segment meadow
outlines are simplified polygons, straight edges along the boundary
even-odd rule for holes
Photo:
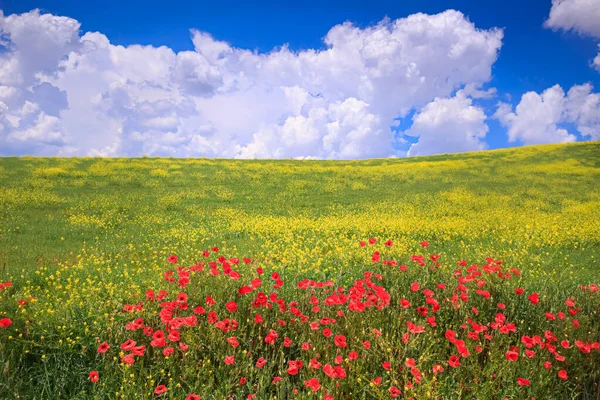
[[[0,284],[0,333],[0,398],[13,399],[231,399],[386,399],[390,398],[477,399],[600,399],[600,142],[542,146],[418,158],[353,161],[277,161],[144,158],[132,159],[0,158]]]

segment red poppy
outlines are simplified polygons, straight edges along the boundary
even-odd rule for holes
[[[227,303],[226,304],[226,308],[229,312],[233,312],[237,311],[238,308],[237,303],[233,302],[235,301],[231,301]]]
[[[106,341],[102,343],[98,346],[97,352],[102,354],[107,352],[110,348],[110,346]]]
[[[169,333],[167,338],[171,341],[174,342],[176,342],[180,340],[180,335],[179,331],[175,330],[171,330]]]
[[[395,398],[401,395],[401,391],[396,387],[390,387],[389,390],[390,396],[393,398]]]
[[[98,372],[94,370],[89,373],[89,380],[94,383],[99,381],[99,376]]]
[[[343,348],[347,346],[346,337],[342,335],[336,335],[334,339],[334,342],[337,347]]]
[[[509,351],[505,353],[505,356],[508,361],[513,361],[513,362],[518,360],[518,352],[513,351]]]
[[[568,380],[568,376],[566,371],[564,370],[560,370],[558,373],[558,377],[563,380]]]
[[[461,365],[460,362],[460,358],[456,355],[452,355],[449,360],[448,363],[450,366],[455,368]]]
[[[187,396],[186,396],[185,400],[201,400],[201,399],[199,395],[194,393],[195,394],[190,394]]]
[[[256,365],[256,367],[261,368],[265,366],[267,362],[263,357],[261,357],[257,360]]]
[[[421,243],[420,241],[420,245],[423,247],[428,247],[429,245],[430,244],[426,241],[422,241]]]
[[[233,356],[226,356],[224,360],[224,363],[227,365],[233,365],[235,361],[235,357]]]
[[[174,349],[172,347],[168,347],[168,348],[163,349],[163,355],[166,357],[168,357],[174,353]]]
[[[122,356],[121,362],[124,364],[132,365],[135,361],[134,355],[132,353],[127,355],[126,354],[123,358]]]
[[[11,326],[12,324],[12,320],[8,318],[4,318],[0,319],[0,327],[5,329]]]
[[[133,349],[135,347],[136,343],[136,342],[130,339],[120,345],[120,348],[124,351],[129,351]]]
[[[533,358],[535,355],[535,351],[527,349],[526,351],[525,349],[525,353],[528,358]]]
[[[158,386],[157,386],[154,392],[156,395],[160,395],[167,392],[168,390],[166,386],[164,385],[160,385]]]
[[[377,241],[377,239],[375,238],[369,238],[368,241],[370,245],[374,245]]]
[[[318,391],[320,389],[321,385],[318,379],[319,378],[312,378],[304,382],[305,387],[310,389],[314,392]]]
[[[535,292],[528,296],[528,297],[531,303],[535,305],[537,305],[539,302],[539,295]]]
[[[389,371],[390,369],[391,371],[391,363],[389,362],[384,362],[381,364],[384,369]]]
[[[518,378],[517,381],[518,385],[521,386],[530,386],[530,381],[526,379],[522,378]]]

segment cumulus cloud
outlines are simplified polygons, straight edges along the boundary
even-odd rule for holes
[[[572,142],[576,140],[576,136],[570,133],[561,125],[569,123],[574,124],[579,132],[585,137],[595,140],[600,140],[600,93],[592,93],[592,86],[588,84],[573,86],[566,95],[560,85],[556,85],[547,89],[540,94],[533,92],[527,92],[522,97],[514,112],[511,106],[501,102],[494,116],[508,129],[509,143],[518,141],[524,144],[534,144]]]
[[[452,151],[474,151],[486,149],[486,145],[483,140],[488,132],[488,127],[485,122],[486,116],[481,108],[472,105],[472,100],[466,96],[465,91],[458,91],[454,97],[448,98],[437,98],[428,104],[418,113],[413,118],[413,124],[411,128],[404,132],[405,135],[419,138],[418,142],[412,145],[408,152],[409,156],[434,154]]]
[[[390,127],[395,119],[420,109],[410,134],[420,139],[410,154],[417,154],[485,148],[485,115],[468,98],[488,98],[495,95],[495,89],[481,89],[491,78],[491,69],[502,43],[503,32],[498,29],[480,30],[461,13],[451,10],[435,15],[417,14],[395,20],[386,19],[373,26],[359,28],[349,23],[334,26],[324,37],[326,49],[293,51],[283,46],[264,53],[237,48],[198,30],[190,30],[194,51],[175,52],[166,46],[115,45],[101,32],[80,33],[80,23],[70,18],[34,12],[5,16],[0,11],[0,43],[6,50],[0,54],[0,152],[7,154],[37,154],[131,156],[142,155],[296,158],[355,158],[405,155],[397,149],[399,142]],[[448,126],[437,125],[444,133],[433,133],[435,112]]]
[[[600,38],[600,3],[596,0],[552,0],[552,5],[549,16],[545,23],[546,27],[554,29],[562,29],[566,31],[572,30],[580,34]]]
[[[553,0],[549,16],[544,25],[549,28],[556,30],[561,29],[567,31],[573,31],[583,36],[589,36],[600,40],[600,0]],[[600,71],[600,51],[597,56],[591,62],[592,67]]]

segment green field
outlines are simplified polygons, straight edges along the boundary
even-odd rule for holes
[[[75,262],[83,252],[109,258],[116,264],[153,261],[148,252],[159,252],[159,259],[168,252],[183,251],[191,257],[206,243],[215,243],[272,258],[278,267],[304,267],[327,273],[340,272],[348,264],[335,250],[366,236],[392,237],[410,247],[424,238],[434,242],[451,256],[468,252],[476,256],[499,255],[521,267],[550,273],[574,273],[573,280],[597,276],[600,235],[600,143],[542,146],[485,152],[417,158],[356,161],[246,161],[191,159],[112,159],[0,158],[0,261],[5,277],[28,273],[40,266],[53,267],[62,262]],[[294,245],[295,249],[281,252],[279,246]],[[310,250],[320,246],[318,255]]]
[[[348,284],[361,275],[367,260],[358,242],[370,237],[395,241],[387,256],[408,264],[410,255],[420,252],[419,242],[426,239],[449,272],[460,259],[477,264],[489,256],[503,261],[504,266],[521,270],[527,290],[565,294],[580,285],[600,282],[600,142],[527,147],[474,153],[412,158],[353,161],[269,161],[147,158],[127,159],[75,158],[0,158],[0,282],[13,281],[13,287],[0,292],[0,317],[11,317],[15,324],[0,334],[0,398],[124,398],[147,397],[122,382],[161,372],[140,369],[132,379],[115,362],[113,378],[101,381],[107,390],[92,392],[86,375],[96,362],[95,349],[108,333],[115,338],[126,333],[120,328],[129,318],[118,313],[124,304],[140,302],[147,288],[155,288],[166,268],[165,259],[175,253],[185,266],[202,259],[202,251],[217,245],[227,257],[249,257],[266,270],[280,272],[290,283],[305,278]],[[585,381],[559,393],[593,398],[595,388]],[[206,384],[205,389],[218,397],[231,392],[220,384]],[[597,313],[586,320],[591,329],[600,329]],[[498,392],[486,392],[479,398],[497,398]],[[597,299],[588,304],[588,310],[599,310]],[[29,299],[26,306],[15,303],[20,299]],[[369,393],[356,398],[378,398]],[[471,398],[456,391],[456,397]]]

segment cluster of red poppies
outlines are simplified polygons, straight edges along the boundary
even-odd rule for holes
[[[456,269],[450,268],[452,279],[447,282],[431,282],[433,274],[426,277],[427,284],[415,280],[405,288],[394,288],[397,298],[392,297],[391,287],[386,288],[384,276],[389,273],[402,274],[412,268],[392,260],[385,260],[380,251],[369,252],[373,266],[347,287],[337,286],[330,280],[321,282],[304,278],[283,294],[284,279],[275,271],[265,280],[263,268],[236,270],[241,260],[219,256],[216,261],[198,262],[188,267],[180,265],[178,257],[172,254],[167,261],[175,266],[164,273],[164,281],[179,287],[176,294],[163,290],[147,290],[145,302],[124,305],[123,314],[146,313],[147,318],[137,317],[126,324],[124,329],[132,335],[119,345],[122,364],[134,364],[139,357],[150,357],[155,363],[166,357],[184,360],[189,352],[198,348],[193,329],[211,331],[206,340],[222,340],[222,354],[210,354],[230,376],[237,374],[235,381],[246,390],[247,398],[254,398],[256,386],[254,382],[267,365],[271,386],[287,378],[301,384],[308,392],[321,392],[324,399],[333,400],[337,388],[352,375],[352,382],[370,372],[370,387],[378,388],[386,382],[385,390],[393,399],[450,368],[457,369],[474,353],[491,352],[489,343],[499,336],[513,343],[502,351],[504,362],[515,363],[522,355],[529,359],[544,359],[543,367],[549,370],[555,369],[552,361],[563,363],[568,356],[566,352],[575,348],[584,355],[600,351],[600,342],[581,338],[573,342],[558,338],[557,333],[549,330],[530,336],[508,317],[506,303],[490,304],[498,287],[521,275],[518,269],[503,270],[502,261],[488,258],[485,264],[468,266],[465,260],[458,261]],[[410,357],[381,359],[381,351],[385,346],[382,330],[368,326],[377,319],[380,327],[392,322],[401,311],[406,329],[389,333],[399,336],[402,344],[409,344],[420,335],[431,334],[430,341],[445,350],[448,358],[424,361]],[[202,273],[204,283],[208,277],[229,277],[220,285],[233,285],[229,295],[217,298],[192,284],[193,276]],[[578,314],[582,311],[574,298],[566,298],[564,311],[544,312],[546,320],[568,320],[573,328],[579,328]],[[462,312],[460,330],[456,329],[456,319],[441,317],[444,310]],[[527,293],[530,308],[542,306],[539,293]],[[414,255],[411,259],[417,269],[429,265],[426,256]],[[441,268],[439,255],[430,254],[430,272]],[[562,380],[570,379],[565,367],[557,367],[556,376]],[[514,382],[519,386],[531,386],[531,380],[522,375]],[[599,292],[596,283],[580,288],[590,295]],[[111,347],[106,341],[98,345],[98,353],[107,353]],[[525,289],[510,288],[519,303]],[[154,389],[157,396],[170,389],[162,383]],[[360,327],[350,314],[365,314]],[[361,247],[374,246],[377,239],[359,242]],[[100,380],[98,371],[92,371],[88,378],[93,382]],[[216,247],[202,253],[207,258],[220,251]],[[240,361],[254,370],[250,376],[247,368],[235,368]],[[195,392],[185,398],[191,400],[201,398]],[[383,244],[390,248],[394,243],[389,239]],[[243,264],[251,264],[252,260],[244,257]],[[362,360],[359,373],[354,365]],[[242,286],[233,282],[246,279]],[[377,356],[370,355],[376,346]],[[295,386],[292,391],[297,394],[300,389]],[[484,315],[494,317],[485,321]],[[519,343],[526,347],[522,353]],[[430,244],[422,242],[424,248]]]

